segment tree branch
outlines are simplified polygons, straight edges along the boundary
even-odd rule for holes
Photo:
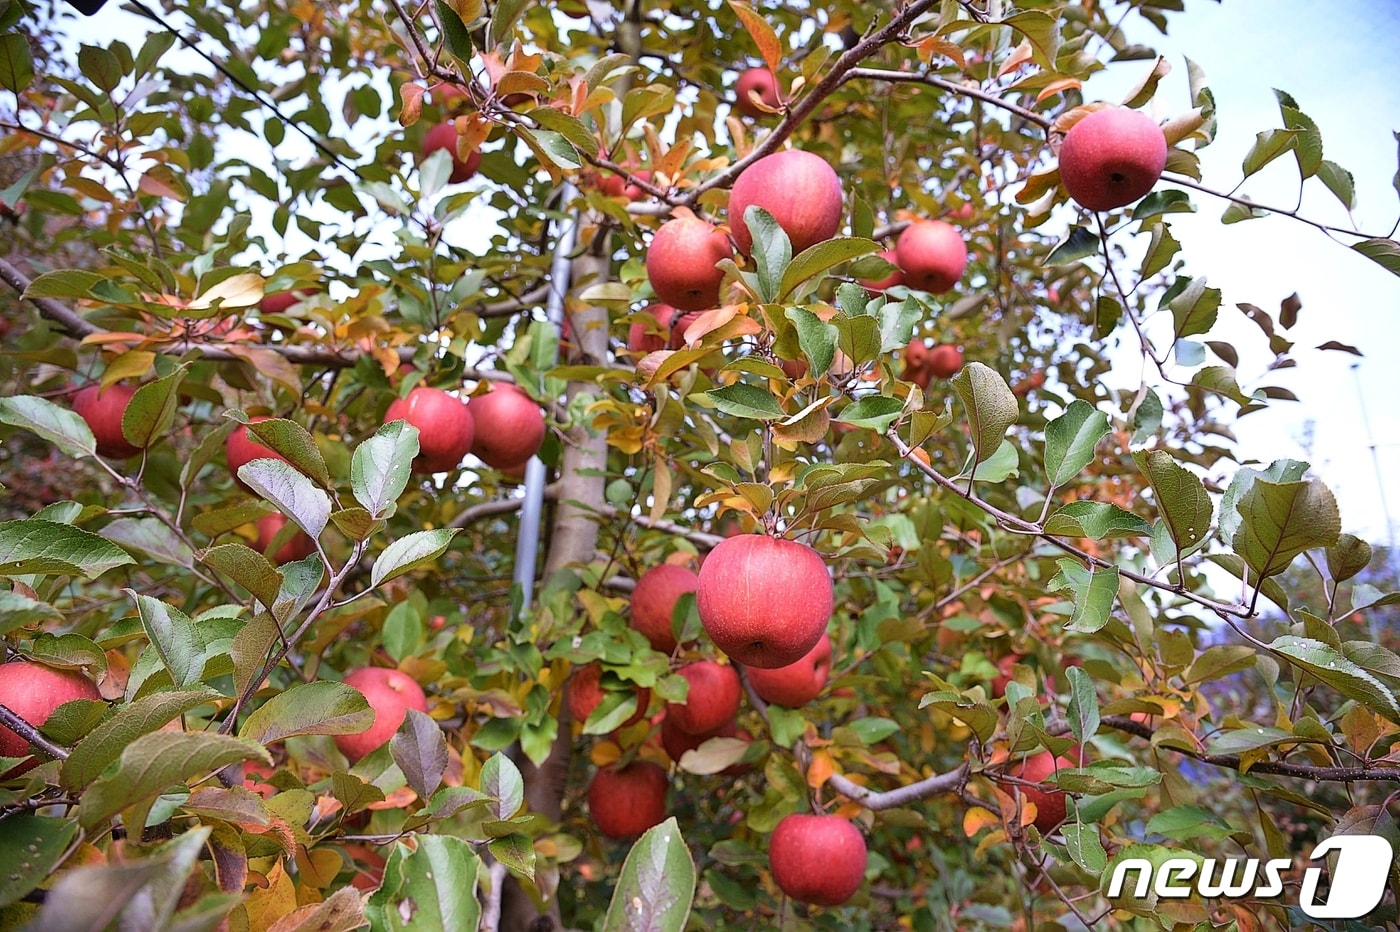
[[[832,774],[826,782],[839,792],[868,809],[876,811],[898,807],[932,796],[955,791],[968,778],[969,766],[965,764],[955,770],[944,774],[938,774],[917,782],[883,792],[876,792],[856,784],[841,774]]]
[[[5,705],[0,704],[0,723],[24,739],[30,744],[53,758],[66,759],[70,756],[69,750],[55,743],[43,735],[31,724]]]
[[[605,504],[597,510],[598,515],[609,518],[620,518],[648,528],[661,531],[682,537],[702,547],[712,549],[724,540],[724,536],[694,530],[678,523],[662,519],[653,520],[646,516],[634,516],[611,505]]]
[[[1053,122],[1051,118],[1019,106],[980,88],[962,84],[930,74],[914,72],[904,72],[870,68],[853,68],[846,74],[846,80],[874,80],[898,83],[918,83],[940,88],[954,94],[974,99],[1014,114],[1048,131]]]

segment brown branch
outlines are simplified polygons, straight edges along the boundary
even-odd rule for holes
[[[725,539],[723,536],[694,530],[676,522],[661,519],[653,520],[646,516],[633,516],[610,505],[604,505],[596,511],[600,516],[608,518],[620,518],[650,529],[661,531],[682,537],[700,546],[711,549],[715,547]]]
[[[27,299],[38,308],[42,316],[58,324],[71,336],[78,339],[101,332],[101,328],[92,324],[64,305],[54,299],[41,297],[31,297]],[[30,279],[4,258],[0,258],[0,278],[22,296],[31,283]]]
[[[969,771],[968,765],[964,764],[956,770],[936,775],[914,783],[883,792],[876,792],[856,784],[841,774],[831,774],[826,783],[839,792],[868,809],[875,811],[898,807],[939,794],[956,791],[966,779]]]
[[[467,508],[456,517],[448,526],[452,528],[464,528],[477,521],[485,518],[520,511],[525,499],[517,498],[510,498],[482,502]],[[553,499],[557,494],[559,487],[555,484],[546,486],[544,493],[546,499]]]
[[[0,704],[0,723],[35,747],[54,758],[66,759],[71,755],[69,750],[55,743],[43,735],[31,724],[5,705]]]
[[[1048,131],[1053,122],[1051,118],[1019,106],[980,88],[962,84],[927,73],[893,71],[870,68],[853,68],[846,74],[846,80],[875,80],[896,83],[918,83],[933,86],[961,96],[968,97],[1007,111],[1035,124]]]
[[[1376,236],[1353,229],[1348,229],[1327,224],[1302,216],[1297,208],[1293,209],[1275,207],[1257,203],[1247,198],[1215,190],[1197,182],[1177,176],[1169,176],[1164,175],[1162,181],[1214,196],[1248,208],[1286,216],[1314,227],[1326,233],[1335,233],[1363,239],[1388,239],[1390,236]]]
[[[1170,745],[1159,745],[1161,747],[1203,763],[1222,768],[1243,772],[1284,776],[1323,782],[1391,781],[1400,783],[1400,768],[1363,766],[1357,767],[1322,767],[1281,762],[1261,762],[1245,767],[1238,755],[1214,755],[1189,750]],[[1155,731],[1152,727],[1118,716],[1105,716],[1101,720],[1104,725],[1151,741]]]

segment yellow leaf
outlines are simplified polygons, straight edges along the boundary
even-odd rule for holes
[[[999,818],[989,810],[981,807],[972,807],[965,812],[963,822],[963,829],[966,837],[971,838],[983,829],[991,827],[999,827],[1001,823]]]
[[[152,352],[140,350],[133,350],[116,357],[108,366],[103,375],[101,382],[104,388],[124,379],[132,378],[139,379],[149,372],[153,366],[156,354]]]
[[[268,886],[255,888],[245,901],[250,932],[266,932],[278,920],[298,908],[295,885],[278,860],[266,876]]]
[[[221,300],[221,309],[251,307],[257,305],[264,297],[264,281],[260,275],[253,273],[243,273],[224,280],[211,288],[188,304],[188,308],[197,310],[211,308],[216,300]]]
[[[811,762],[807,770],[806,778],[808,786],[812,789],[817,789],[826,783],[829,778],[836,770],[834,761],[827,750],[818,750],[812,753]]]

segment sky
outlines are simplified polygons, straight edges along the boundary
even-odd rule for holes
[[[1198,214],[1172,216],[1173,231],[1194,275],[1203,275],[1224,293],[1219,325],[1209,338],[1230,341],[1241,351],[1239,381],[1248,391],[1265,383],[1285,386],[1300,397],[1300,403],[1277,403],[1236,423],[1240,457],[1265,463],[1281,457],[1308,459],[1337,496],[1346,530],[1383,544],[1400,532],[1400,409],[1392,403],[1395,380],[1390,369],[1400,352],[1400,278],[1306,224],[1278,216],[1223,227],[1218,221],[1226,202],[1192,191]],[[1185,14],[1170,14],[1167,37],[1143,21],[1128,22],[1129,35],[1163,53],[1173,67],[1149,110],[1160,120],[1190,108],[1184,55],[1204,69],[1217,102],[1219,127],[1214,144],[1200,152],[1204,184],[1220,190],[1231,190],[1241,178],[1240,163],[1260,130],[1282,126],[1273,87],[1288,91],[1321,130],[1325,156],[1353,172],[1357,193],[1356,227],[1373,235],[1388,236],[1400,213],[1400,198],[1391,183],[1397,169],[1397,145],[1391,131],[1400,129],[1400,3],[1372,0],[1187,0]],[[1296,342],[1297,368],[1269,374],[1261,333],[1234,306],[1247,301],[1276,315],[1281,300],[1296,292],[1303,302],[1299,321],[1288,336]],[[1246,181],[1240,191],[1259,203],[1291,207],[1298,199],[1297,171],[1289,154]],[[137,48],[147,24],[112,4],[100,15],[74,24],[72,38],[99,44],[118,36]],[[1114,65],[1085,86],[1086,99],[1120,101],[1151,65],[1150,61]],[[1327,223],[1350,226],[1345,210],[1318,180],[1305,187],[1301,214]],[[1360,347],[1365,358],[1312,349],[1330,339]],[[1125,353],[1119,386],[1136,379],[1135,353]]]

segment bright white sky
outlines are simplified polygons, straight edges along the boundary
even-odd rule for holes
[[[1240,381],[1247,391],[1261,384],[1280,384],[1296,392],[1302,403],[1281,403],[1238,422],[1239,454],[1265,463],[1283,456],[1308,459],[1338,497],[1345,529],[1381,544],[1400,522],[1400,410],[1393,402],[1396,378],[1388,373],[1400,351],[1400,279],[1306,224],[1278,216],[1225,227],[1217,222],[1226,202],[1192,193],[1200,213],[1171,218],[1191,271],[1224,290],[1221,324],[1210,338],[1228,340],[1241,350]],[[1400,5],[1384,0],[1229,0],[1223,3],[1189,0],[1187,14],[1170,16],[1171,35],[1162,39],[1145,22],[1129,23],[1130,36],[1165,53],[1174,67],[1153,105],[1160,119],[1189,107],[1183,56],[1188,54],[1206,71],[1218,105],[1219,129],[1215,144],[1201,152],[1205,184],[1228,191],[1240,180],[1240,163],[1259,130],[1283,126],[1271,87],[1288,91],[1321,128],[1325,156],[1354,173],[1358,198],[1357,227],[1373,235],[1389,235],[1400,213],[1400,199],[1390,182],[1397,169],[1397,145],[1391,134],[1400,120]],[[1299,366],[1259,380],[1269,359],[1258,331],[1234,306],[1249,301],[1276,315],[1280,300],[1296,291],[1304,306],[1292,334]],[[1291,207],[1297,200],[1297,174],[1290,154],[1251,178],[1241,190],[1259,203]],[[145,22],[112,10],[74,24],[74,39],[101,44],[116,36],[138,49]],[[1151,63],[1115,65],[1085,88],[1088,99],[1120,100]],[[1304,193],[1303,215],[1346,227],[1346,212],[1315,179]],[[1361,347],[1366,358],[1310,349],[1330,339]],[[1136,384],[1137,365],[1127,353],[1120,384]],[[1357,405],[1363,395],[1370,423],[1368,432]],[[1381,508],[1380,477],[1386,480],[1387,510]]]

